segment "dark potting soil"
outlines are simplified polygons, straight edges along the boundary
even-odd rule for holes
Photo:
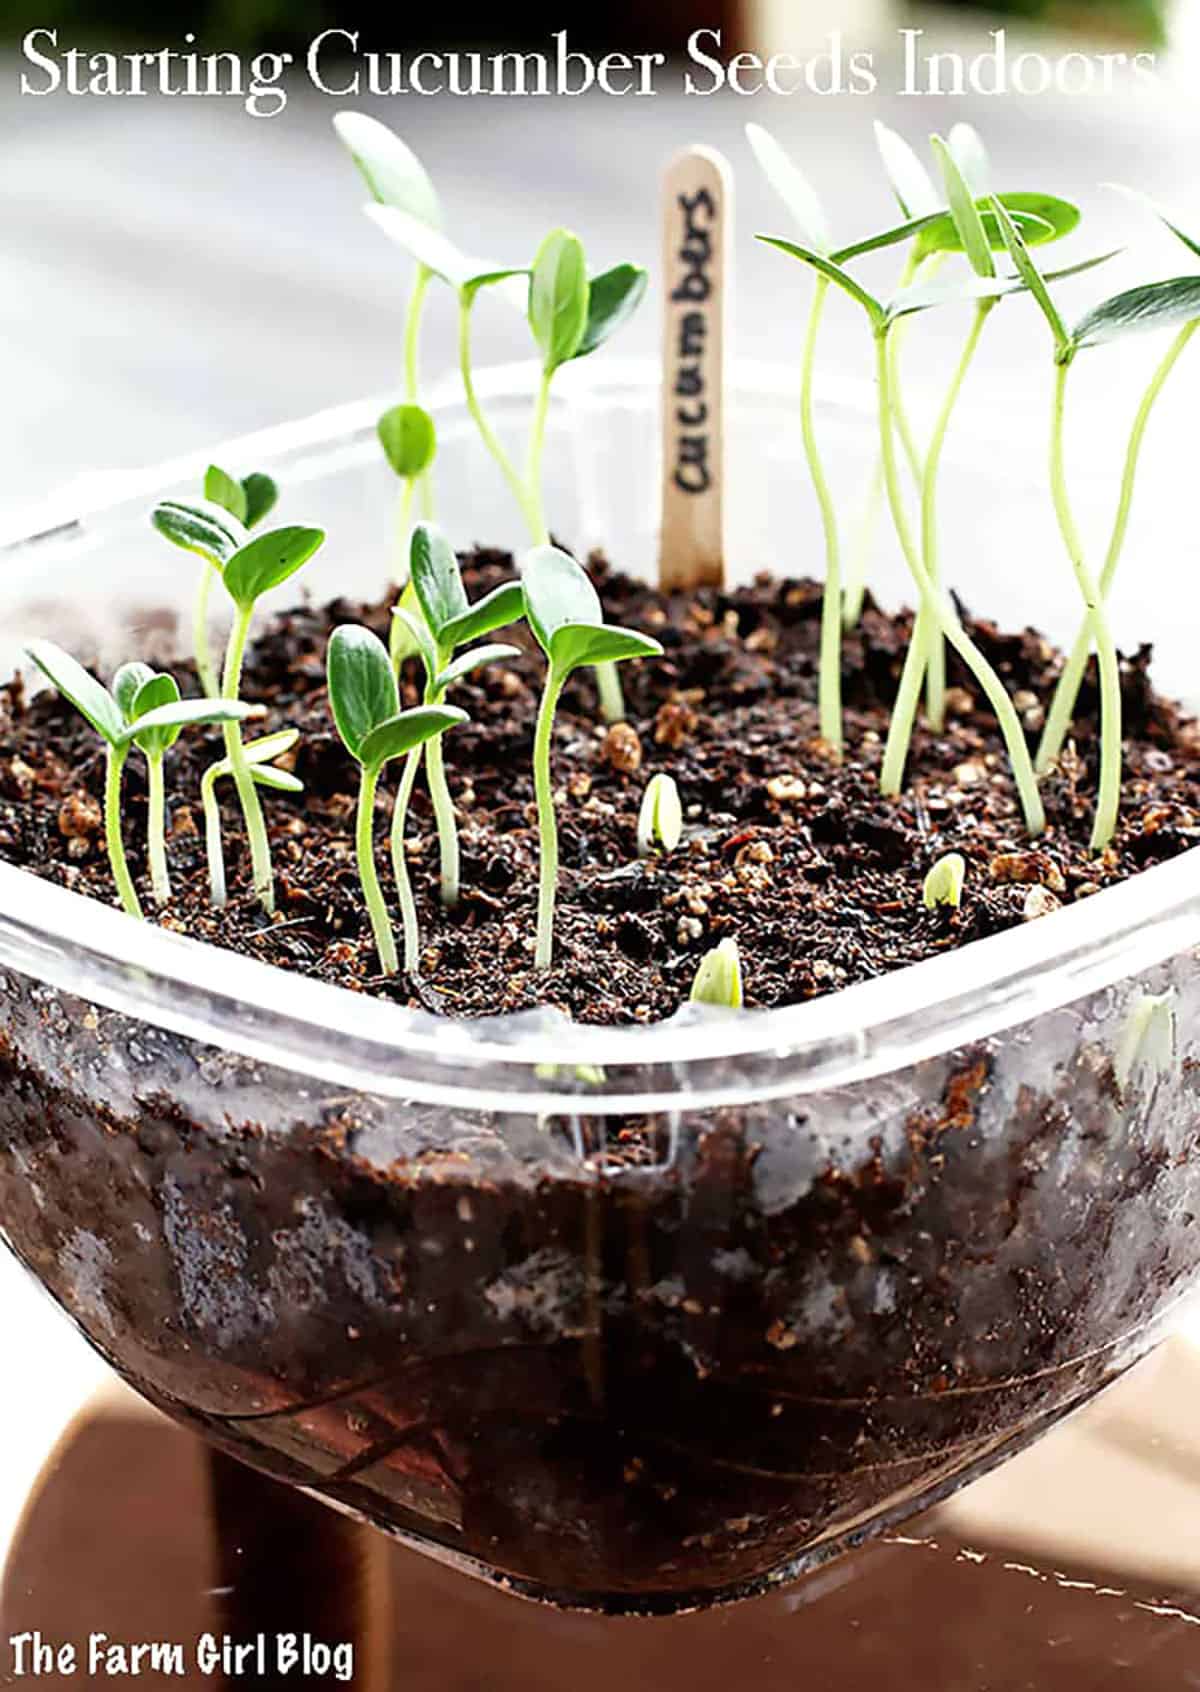
[[[1149,685],[1147,647],[1123,659],[1125,774],[1120,831],[1102,856],[1088,851],[1098,755],[1094,670],[1082,691],[1072,741],[1043,790],[1049,827],[1035,842],[1025,832],[995,722],[967,674],[952,657],[945,730],[916,729],[903,797],[884,800],[877,788],[889,713],[912,622],[871,605],[842,645],[847,754],[839,766],[818,737],[815,687],[821,592],[815,583],[762,578],[742,590],[666,596],[592,561],[608,619],[656,634],[664,656],[621,667],[629,721],[610,729],[599,723],[592,675],[579,671],[564,693],[553,743],[562,863],[553,971],[541,976],[532,967],[538,857],[529,754],[544,665],[524,628],[511,635],[523,656],[475,674],[453,694],[472,719],[447,737],[447,768],[460,822],[463,893],[457,910],[444,912],[437,897],[437,843],[423,781],[411,804],[408,851],[424,939],[420,979],[381,977],[357,879],[352,840],[357,769],[334,734],[324,684],[324,646],[335,623],[360,620],[387,637],[388,604],[299,607],[263,625],[247,661],[244,693],[267,710],[254,734],[295,725],[302,739],[284,762],[306,783],[303,799],[264,794],[277,876],[277,915],[267,918],[247,890],[247,857],[230,783],[222,804],[232,900],[222,913],[210,908],[199,796],[200,775],[222,749],[216,731],[187,731],[168,759],[169,851],[174,897],[157,915],[164,925],[282,967],[459,1017],[554,1004],[584,1023],[655,1021],[685,1001],[700,955],[726,935],[738,939],[750,1006],[800,1002],[1053,912],[1200,841],[1200,730]],[[0,856],[77,892],[113,902],[100,807],[103,753],[90,728],[49,689],[30,701],[16,682],[0,695]],[[1034,746],[1062,656],[1034,631],[1008,634],[971,619],[971,631],[1004,679]],[[671,856],[638,860],[635,823],[646,782],[658,770],[675,776],[685,808],[685,840]],[[131,864],[145,900],[145,765],[136,754],[126,768],[125,828]],[[952,849],[968,862],[961,909],[925,911],[920,890],[930,864]],[[481,551],[463,562],[472,600],[514,572],[510,556]],[[397,767],[378,814],[377,855],[394,910],[386,837]],[[199,691],[190,665],[172,666],[185,693]],[[409,666],[404,703],[418,703],[416,668]]]

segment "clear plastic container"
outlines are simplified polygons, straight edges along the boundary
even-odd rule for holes
[[[1200,1272],[1200,1135],[1197,1131],[1200,881],[1192,853],[1045,919],[834,996],[791,1008],[620,1030],[574,1027],[551,1014],[466,1026],[350,994],[176,936],[0,864],[0,1231],[113,1366],[152,1400],[232,1452],[429,1551],[521,1592],[601,1609],[664,1611],[730,1598],[794,1576],[994,1464],[1120,1374],[1162,1334]],[[107,665],[187,611],[193,575],[148,529],[147,500],[189,494],[208,459],[104,481],[91,503],[5,550],[0,592],[6,640],[48,634]],[[578,547],[601,543],[622,567],[653,567],[658,397],[648,372],[609,360],[596,379],[563,382],[552,413],[548,461],[554,527]],[[365,403],[219,449],[221,461],[272,470],[286,489],[284,512],[330,530],[309,591],[378,594],[387,571],[395,497]],[[812,531],[796,450],[792,381],[753,370],[735,386],[731,554],[740,569],[804,570]],[[518,543],[506,493],[453,397],[442,396],[439,508],[456,542]],[[970,564],[964,590],[1002,618],[1012,584],[992,593],[1008,544],[973,516],[988,490],[1054,544],[1035,470],[989,484],[989,452],[968,446],[958,465],[971,544],[944,550]],[[864,414],[846,405],[824,415],[846,490],[866,479],[874,445]],[[505,430],[528,416],[529,372],[492,371],[482,389]],[[1137,627],[1186,651],[1187,630]]]

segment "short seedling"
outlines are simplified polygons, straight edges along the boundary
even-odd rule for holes
[[[682,805],[677,785],[671,776],[661,772],[654,775],[646,787],[639,813],[637,836],[639,857],[651,857],[658,847],[665,853],[674,852],[682,836],[683,818]]]
[[[257,709],[233,700],[181,700],[173,678],[156,674],[145,665],[126,665],[117,673],[111,693],[64,650],[47,641],[35,641],[26,648],[28,656],[67,701],[75,707],[105,743],[107,756],[104,810],[106,845],[120,901],[129,914],[140,919],[142,911],[125,856],[121,817],[122,774],[132,744],[144,750],[150,765],[149,853],[156,901],[169,898],[164,842],[162,757],[184,726],[199,723],[237,724]]]
[[[737,1010],[743,1009],[744,1000],[742,973],[739,950],[735,939],[726,938],[704,955],[697,969],[690,993],[691,1002]]]
[[[943,906],[955,909],[960,908],[967,864],[960,853],[950,852],[939,858],[925,875],[922,891],[923,904],[928,911]]]
[[[204,819],[211,902],[216,909],[222,909],[227,901],[226,877],[216,787],[218,782],[232,774],[232,763],[226,756],[209,766],[201,780],[201,797]],[[303,783],[288,771],[275,767],[274,761],[290,750],[299,739],[299,730],[286,729],[245,744],[244,749],[252,777],[256,784],[271,790],[295,794],[303,791]]]
[[[467,599],[456,554],[443,534],[432,524],[420,523],[412,533],[409,567],[416,612],[399,605],[394,616],[406,629],[423,662],[425,673],[424,703],[431,706],[443,703],[447,689],[483,665],[518,655],[517,647],[493,643],[454,655],[461,646],[524,618],[524,599],[520,581],[501,584],[471,606]],[[448,908],[458,902],[460,875],[459,849],[454,807],[447,784],[440,738],[429,742],[426,757],[430,794],[436,819],[439,843],[441,898]],[[419,746],[409,755],[393,817],[392,852],[398,882],[406,881],[403,838],[406,808],[422,752]]]
[[[574,559],[552,546],[539,546],[526,555],[521,576],[528,624],[548,660],[548,670],[535,731],[533,769],[539,828],[539,892],[535,967],[545,971],[552,962],[554,918],[558,868],[558,838],[551,778],[551,749],[555,709],[567,678],[580,666],[662,654],[659,641],[625,628],[605,626],[599,598],[586,573]]]
[[[379,781],[384,765],[467,719],[463,711],[442,705],[401,711],[395,674],[386,647],[370,630],[354,625],[340,625],[332,633],[327,650],[327,681],[331,708],[340,738],[361,768],[356,833],[356,854],[362,888],[383,973],[394,974],[400,965],[374,858],[373,818]],[[409,955],[419,955],[419,943],[415,938]]]

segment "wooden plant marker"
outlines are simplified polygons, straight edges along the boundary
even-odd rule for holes
[[[662,445],[662,485],[659,580],[665,590],[722,585],[725,577],[723,497],[725,476],[724,404],[726,332],[730,296],[733,204],[731,168],[719,153],[698,144],[680,151],[667,166],[663,183],[663,273],[664,285]]]

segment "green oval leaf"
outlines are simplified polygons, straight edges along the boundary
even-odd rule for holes
[[[431,522],[419,522],[413,529],[410,545],[410,579],[426,623],[439,645],[444,645],[444,627],[470,610],[456,554],[442,531]]]
[[[884,307],[834,260],[784,239],[760,234],[755,238],[812,267],[838,285],[865,309],[876,327],[881,326],[885,319]]]
[[[770,133],[760,125],[749,122],[745,127],[745,134],[765,177],[795,219],[804,243],[815,251],[828,255],[833,245],[829,223],[819,197],[804,174]]]
[[[619,626],[570,624],[559,628],[551,637],[549,655],[551,666],[564,674],[583,665],[625,661],[631,659],[662,655],[663,648],[656,639]]]
[[[521,621],[526,613],[522,585],[520,580],[502,584],[481,598],[464,613],[445,625],[442,631],[442,640],[447,650],[454,650],[470,641]]]
[[[212,463],[207,469],[204,480],[204,495],[207,500],[221,507],[243,525],[247,524],[247,499],[243,485],[218,466]]]
[[[347,148],[374,198],[380,204],[400,210],[434,229],[441,229],[442,216],[438,197],[428,174],[413,151],[388,126],[362,113],[340,112],[333,119],[333,125],[339,138]]]
[[[912,147],[898,133],[876,120],[874,127],[876,143],[894,195],[906,219],[917,219],[943,211],[942,201],[931,178]]]
[[[117,703],[125,720],[130,722],[135,714],[135,703],[139,690],[148,682],[154,679],[156,673],[151,667],[140,661],[130,661],[119,668],[113,676],[110,691]]]
[[[578,238],[566,229],[556,229],[544,239],[535,258],[530,277],[528,321],[535,340],[542,354],[544,370],[549,373],[574,358],[580,347],[588,322],[589,291],[584,250]]]
[[[397,715],[399,708],[398,687],[386,647],[373,632],[361,626],[346,624],[334,629],[327,646],[326,675],[330,705],[339,736],[352,755],[361,760],[362,743],[374,728]]]
[[[575,353],[575,359],[586,356],[604,344],[636,311],[644,298],[648,284],[648,276],[644,268],[625,262],[591,279],[589,287],[587,318],[583,336]]]
[[[1103,301],[1084,315],[1072,332],[1071,341],[1078,348],[1099,345],[1133,333],[1180,325],[1200,318],[1200,276],[1186,276],[1133,287]]]
[[[49,641],[35,639],[25,647],[26,653],[35,665],[105,741],[117,745],[125,727],[123,715],[115,699],[71,654]]]
[[[370,732],[360,747],[360,759],[365,768],[374,769],[389,761],[406,755],[415,747],[467,720],[467,713],[455,707],[439,706],[421,706],[398,714],[378,725]]]
[[[586,573],[575,559],[554,546],[545,545],[532,548],[523,559],[521,584],[526,615],[532,632],[545,653],[550,657],[552,639],[557,631],[568,624],[603,625],[603,613],[598,594]]]
[[[173,501],[165,501],[158,504],[151,513],[151,521],[156,530],[174,544],[201,557],[220,570],[246,540],[246,534],[241,525],[227,514]]]
[[[290,772],[274,768],[270,765],[262,766],[251,766],[250,774],[257,785],[273,790],[295,794],[304,792],[304,783]]]
[[[217,724],[241,721],[264,714],[264,707],[233,700],[194,699],[161,706],[148,712],[123,729],[113,744],[120,746],[136,741],[141,744],[143,736],[153,731],[176,729],[167,744],[172,743],[181,728],[194,724]]]
[[[253,529],[265,518],[274,507],[278,499],[278,486],[270,476],[261,472],[252,472],[241,481],[246,504],[244,521],[247,529]]]
[[[167,673],[150,674],[137,690],[131,709],[126,713],[131,724],[137,725],[151,713],[157,710],[179,704],[181,699],[179,688],[174,678]],[[142,751],[151,756],[167,751],[179,736],[182,725],[169,725],[164,727],[149,727],[135,734],[135,742]]]
[[[243,750],[248,764],[254,768],[266,765],[292,748],[299,740],[299,730],[293,728],[279,731],[244,744]],[[228,758],[224,758],[212,765],[210,773],[214,781],[232,775],[232,767]],[[285,775],[285,771],[270,771],[274,775]],[[304,784],[297,782],[294,790],[300,790]]]
[[[479,668],[509,658],[519,656],[519,649],[508,644],[495,643],[473,648],[457,657],[437,675],[435,685],[439,694],[455,683]]]
[[[257,599],[295,574],[316,553],[326,537],[321,529],[293,526],[266,532],[245,544],[229,559],[224,571],[225,586],[237,605],[244,610],[253,605]]]
[[[991,277],[996,273],[991,247],[972,193],[948,147],[941,137],[935,135],[931,141],[933,152],[941,169],[950,210],[962,247],[971,266],[980,277]]]
[[[1074,204],[1054,195],[1027,191],[1009,191],[995,196],[1005,208],[1027,245],[1043,245],[1059,240],[1075,231],[1081,221],[1081,211]],[[1002,239],[998,227],[991,231],[992,244],[999,249]]]
[[[391,408],[379,418],[377,432],[389,464],[398,477],[407,480],[419,475],[432,463],[436,452],[436,431],[432,416],[419,405],[405,403]]]
[[[990,161],[986,148],[977,131],[968,123],[960,122],[953,125],[948,136],[949,151],[971,193],[977,200],[991,194],[990,176],[991,172]]]

